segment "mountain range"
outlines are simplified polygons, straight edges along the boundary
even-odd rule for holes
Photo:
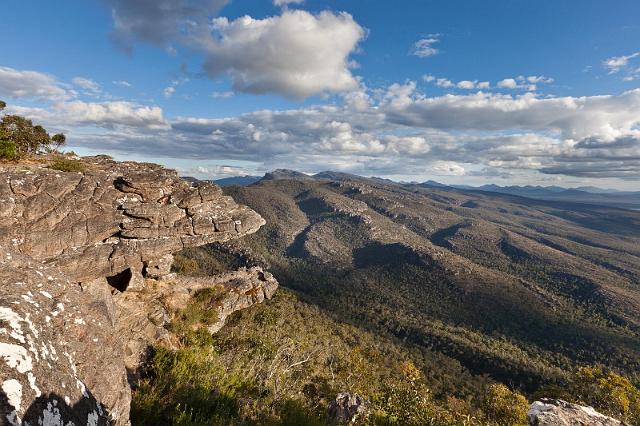
[[[640,191],[625,191],[588,186],[584,186],[573,188],[568,188],[557,186],[533,186],[529,185],[521,186],[501,186],[493,184],[488,184],[480,186],[462,185],[448,185],[433,180],[429,180],[421,183],[415,182],[408,183],[400,181],[396,184],[407,186],[417,185],[434,188],[452,188],[473,191],[480,191],[507,194],[536,199],[546,200],[569,201],[578,203],[610,206],[635,210],[640,210]],[[390,180],[381,178],[368,178],[348,173],[329,171],[321,172],[313,175],[309,175],[296,171],[284,169],[279,169],[262,176],[239,176],[216,179],[211,181],[222,187],[237,185],[245,186],[250,185],[263,179],[267,180],[289,178],[325,180],[370,180],[389,183],[396,183]]]
[[[540,191],[549,194],[560,194],[558,200],[536,199],[479,188],[463,189],[431,184],[406,184],[327,171],[313,176],[279,169],[251,185],[226,187],[224,192],[261,214],[268,223],[254,235],[235,243],[235,252],[272,271],[282,285],[336,319],[385,338],[394,339],[420,360],[430,375],[436,392],[470,392],[481,377],[487,376],[532,393],[549,383],[559,383],[577,366],[598,364],[622,372],[638,382],[640,376],[640,212],[573,201],[566,195],[577,192],[591,196],[615,196],[577,190],[523,188],[524,192]]]

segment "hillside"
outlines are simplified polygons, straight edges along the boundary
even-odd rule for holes
[[[400,342],[426,359],[445,356],[447,362],[439,361],[427,367],[434,382],[446,382],[459,371],[458,363],[474,375],[486,375],[531,393],[548,383],[562,383],[575,366],[601,364],[640,382],[640,213],[618,209],[532,200],[515,196],[397,185],[371,180],[332,180],[280,179],[266,179],[247,187],[230,187],[225,192],[260,213],[268,222],[259,232],[231,248],[254,261],[269,266],[282,285],[298,292],[304,301],[316,305],[335,318]]]

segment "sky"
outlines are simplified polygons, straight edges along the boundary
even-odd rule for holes
[[[433,180],[455,184],[598,186],[621,189],[640,189],[640,3],[636,0],[451,0],[341,1],[301,0],[11,0],[4,3],[0,48],[0,98],[8,102],[6,113],[25,115],[53,132],[65,132],[70,150],[82,155],[105,153],[116,158],[158,162],[200,179],[259,174],[281,167],[309,173],[331,170],[409,181]]]

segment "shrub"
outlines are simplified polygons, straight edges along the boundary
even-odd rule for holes
[[[51,169],[57,170],[65,172],[86,172],[86,166],[83,162],[79,160],[75,160],[61,157],[57,157],[59,158],[54,159],[52,163],[48,167]]]
[[[575,402],[592,406],[601,412],[631,424],[640,424],[640,390],[634,386],[629,379],[613,372],[604,371],[603,369],[594,367],[579,367],[569,388],[570,393],[574,395]]]
[[[11,141],[7,140],[0,140],[0,159],[13,161],[13,160],[17,159],[18,155],[17,149],[15,143]]]
[[[502,384],[493,384],[489,386],[484,402],[483,409],[489,421],[501,426],[524,426],[528,425],[527,414],[529,404],[526,398],[518,392],[512,391],[506,386]]]

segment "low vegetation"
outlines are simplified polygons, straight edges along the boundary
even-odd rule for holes
[[[68,158],[61,156],[56,156],[53,160],[48,167],[51,169],[66,172],[85,172],[87,168],[85,164],[81,161],[76,159]]]
[[[371,413],[367,418],[358,420],[360,425],[479,425],[512,426],[527,425],[526,414],[530,401],[521,393],[487,379],[469,377],[464,372],[456,384],[475,380],[479,391],[465,396],[463,392],[435,395],[424,372],[428,362],[402,346],[352,326],[337,321],[315,307],[303,302],[291,291],[280,288],[272,301],[232,315],[220,333],[212,337],[205,329],[207,322],[216,320],[202,311],[216,294],[202,293],[176,317],[171,327],[181,343],[181,349],[156,348],[145,374],[134,391],[132,418],[134,424],[217,425],[326,425],[326,408],[337,393],[344,391],[357,392],[371,401]],[[615,415],[634,424],[638,415],[638,389],[621,376],[595,368],[579,368],[565,385],[545,390],[547,396],[559,396],[574,402],[587,403],[608,414]]]

